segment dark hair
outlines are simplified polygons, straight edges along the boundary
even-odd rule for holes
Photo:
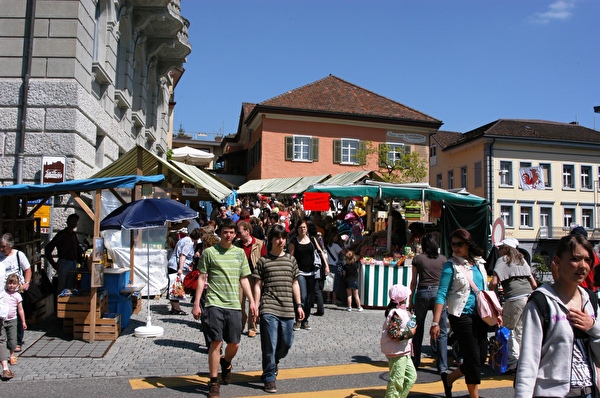
[[[191,239],[195,241],[201,238],[201,232],[199,228],[195,228],[189,235]]]
[[[307,225],[307,233],[308,231],[308,221],[306,219],[302,218],[296,222],[295,229],[297,229],[299,228],[302,223],[303,225],[303,223]]]
[[[273,238],[287,238],[288,235],[286,230],[285,227],[279,224],[276,224],[271,227],[268,233],[267,241],[270,245]]]
[[[337,228],[338,227],[333,227],[328,231],[326,242],[327,246],[331,246],[334,242],[334,238],[338,236],[339,232]]]
[[[581,245],[588,253],[590,270],[592,269],[594,262],[595,257],[594,256],[593,247],[589,241],[583,236],[579,234],[574,234],[565,236],[559,240],[556,251],[556,256],[561,257],[565,253],[573,254],[575,251],[577,245]]]
[[[67,224],[70,220],[74,219],[78,221],[79,221],[80,218],[78,214],[73,213],[68,216],[66,222],[67,220]]]
[[[450,238],[451,239],[454,237],[459,239],[466,243],[468,247],[468,252],[469,260],[474,260],[474,257],[481,256],[483,255],[483,251],[473,240],[470,232],[463,228],[460,228],[451,233]]]
[[[438,254],[439,247],[433,234],[432,233],[428,233],[424,235],[421,241],[422,251],[426,254],[428,258],[436,259],[438,257],[439,253]]]
[[[313,237],[317,236],[318,230],[315,224],[311,221],[307,221],[306,223],[307,227],[307,231],[309,236]]]
[[[228,218],[223,218],[219,226],[219,230],[222,232],[225,229],[236,229],[236,225],[234,221],[232,219]]]

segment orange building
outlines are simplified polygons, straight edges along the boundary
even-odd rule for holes
[[[377,150],[379,145],[384,144],[390,147],[389,157],[391,161],[404,152],[416,152],[427,161],[429,155],[430,135],[439,129],[441,121],[411,108],[333,76],[329,76],[257,104],[243,103],[236,135],[223,139],[222,174],[246,176],[246,180],[345,173],[353,171],[378,169],[378,154],[374,152],[364,156],[367,147]]]

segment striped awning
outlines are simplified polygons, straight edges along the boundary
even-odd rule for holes
[[[370,175],[371,171],[361,170],[362,171],[349,172],[333,175],[329,178],[319,184],[326,185],[341,185],[339,186],[354,184],[366,176]]]
[[[320,182],[327,178],[330,175],[326,174],[325,175],[311,176],[303,177],[291,186],[280,193],[285,194],[290,194],[290,195],[303,193],[305,191],[312,185]]]

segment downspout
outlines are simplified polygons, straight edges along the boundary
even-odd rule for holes
[[[22,73],[23,81],[20,92],[19,97],[20,118],[18,118],[19,127],[18,125],[19,135],[18,146],[16,149],[17,155],[16,184],[23,184],[23,169],[25,150],[26,116],[27,118],[29,84],[33,54],[34,25],[36,5],[36,0],[28,0],[27,5],[25,19],[25,36],[28,39],[24,41],[23,54],[24,61],[22,69]]]
[[[495,142],[495,138],[492,138],[492,141],[489,147],[488,154],[488,187],[487,198],[493,211],[494,208],[493,199],[493,174],[494,176],[493,169],[493,146]]]

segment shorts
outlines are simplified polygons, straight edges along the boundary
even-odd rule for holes
[[[349,289],[358,289],[358,281],[356,280],[348,280],[350,281],[346,281],[346,288]]]
[[[203,327],[206,332],[207,345],[214,341],[224,341],[227,343],[239,343],[241,339],[242,327],[242,315],[241,310],[237,310],[212,306],[206,308],[203,312],[202,319]]]

